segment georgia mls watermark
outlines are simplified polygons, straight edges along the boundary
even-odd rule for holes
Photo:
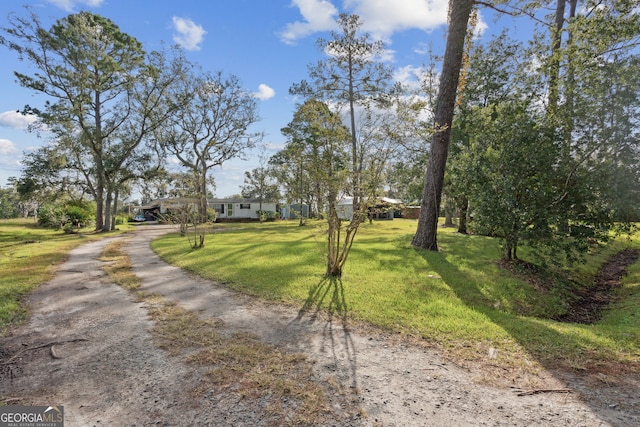
[[[64,427],[64,410],[63,406],[0,406],[0,427]]]

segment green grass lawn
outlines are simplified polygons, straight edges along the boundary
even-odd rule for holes
[[[82,230],[84,234],[66,234],[62,231],[46,229],[37,227],[32,219],[0,220],[0,336],[4,335],[9,326],[24,320],[26,313],[26,307],[21,303],[24,296],[35,287],[51,278],[56,268],[66,257],[68,252],[73,248],[92,239],[104,237],[118,232],[93,234],[90,230]],[[128,225],[120,226],[121,231],[127,229]]]
[[[635,264],[626,278],[618,301],[599,323],[592,325],[564,324],[548,319],[566,310],[562,289],[553,285],[542,287],[527,283],[500,268],[497,261],[501,253],[499,241],[488,237],[459,235],[450,229],[441,229],[439,236],[440,252],[419,251],[411,247],[410,242],[416,228],[415,220],[395,220],[362,225],[341,280],[325,280],[325,241],[323,223],[310,221],[306,227],[299,227],[295,221],[216,226],[225,232],[208,234],[203,250],[191,250],[185,238],[175,235],[167,236],[153,242],[153,249],[169,262],[208,278],[220,281],[237,290],[271,300],[286,302],[305,310],[325,310],[416,337],[431,345],[436,345],[458,360],[483,361],[510,367],[565,366],[581,369],[614,364],[631,369],[640,367],[640,263]],[[589,257],[590,262],[573,271],[573,278],[588,282],[610,254],[627,246],[640,247],[640,242],[621,239]]]

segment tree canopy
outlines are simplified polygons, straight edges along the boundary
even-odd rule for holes
[[[206,219],[208,173],[214,167],[219,166],[230,159],[241,156],[245,151],[255,146],[262,138],[262,133],[252,131],[251,126],[259,121],[257,101],[249,92],[243,89],[237,76],[233,75],[225,76],[221,71],[214,73],[192,71],[184,74],[171,95],[175,104],[180,106],[163,123],[156,134],[157,140],[168,153],[176,157],[182,165],[192,172],[197,179],[197,193],[200,200],[200,215]]]
[[[47,95],[49,99],[44,106],[25,106],[22,113],[37,115],[40,125],[46,128],[64,155],[78,161],[69,163],[77,165],[97,203],[96,230],[110,230],[111,204],[119,186],[126,180],[139,176],[138,163],[134,159],[143,160],[147,149],[143,144],[151,132],[166,116],[171,107],[164,103],[164,97],[169,87],[180,74],[181,60],[168,61],[164,54],[155,52],[147,55],[139,41],[123,32],[109,19],[87,12],[72,14],[59,20],[48,30],[42,27],[38,17],[32,11],[28,17],[10,16],[9,27],[2,28],[2,43],[32,64],[37,71],[32,75],[16,72],[16,77],[22,86]]]

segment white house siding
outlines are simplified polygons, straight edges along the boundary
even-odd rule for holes
[[[345,220],[350,220],[353,216],[353,198],[349,197],[343,197],[338,203],[336,207],[337,214],[340,219]]]
[[[230,199],[208,199],[208,205],[212,208],[216,210],[219,219],[259,219],[257,211],[260,210],[260,200]],[[277,207],[275,202],[262,201],[262,210],[275,212]]]

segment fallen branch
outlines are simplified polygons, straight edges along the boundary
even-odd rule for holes
[[[525,396],[538,394],[545,393],[570,393],[573,391],[569,389],[534,389],[536,390],[531,390],[520,392],[516,395],[519,396]]]
[[[12,363],[21,355],[25,352],[47,347],[52,346],[75,342],[87,341],[88,340],[83,338],[74,339],[63,341],[54,341],[25,348],[19,351],[7,360],[0,362],[0,365],[8,365]]]

